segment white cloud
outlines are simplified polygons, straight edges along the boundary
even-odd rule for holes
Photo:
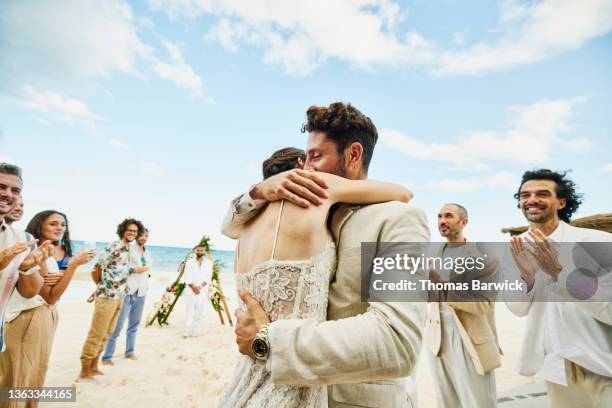
[[[91,81],[100,78],[108,78],[117,73],[125,73],[144,79],[154,71],[160,78],[173,82],[196,96],[203,96],[201,79],[185,61],[178,46],[166,41],[162,43],[170,54],[171,62],[164,62],[155,56],[155,50],[140,38],[138,30],[154,30],[154,23],[145,17],[134,17],[130,7],[124,0],[64,0],[60,8],[53,2],[42,2],[34,0],[6,2],[0,15],[0,54],[5,57],[0,59],[0,92],[6,95],[15,95],[25,83],[38,88],[69,88],[76,92],[85,89],[96,89]]]
[[[398,5],[390,0],[340,0],[332,2],[321,0],[302,0],[289,2],[282,0],[213,0],[209,1],[161,0],[149,0],[151,8],[162,10],[172,17],[193,19],[206,15],[213,15],[221,19],[208,33],[206,37],[217,41],[229,50],[236,51],[240,42],[264,48],[264,62],[283,66],[288,74],[303,75],[310,73],[331,58],[346,61],[358,67],[366,69],[379,66],[401,66],[407,64],[430,62],[434,56],[430,43],[417,33],[411,32],[400,34],[397,25],[404,17]]]
[[[427,188],[433,190],[456,191],[474,191],[484,189],[494,189],[498,188],[507,189],[511,189],[516,188],[521,178],[509,172],[500,172],[489,176],[481,177],[476,177],[461,179],[449,179],[437,181],[433,181],[426,184]]]
[[[116,139],[111,139],[110,141],[109,139],[109,144],[114,147],[118,149],[124,150],[128,150],[130,146],[120,140]]]
[[[110,77],[113,72],[138,73],[137,64],[138,60],[151,54],[151,49],[140,40],[134,27],[134,21],[130,7],[122,0],[64,0],[60,8],[55,2],[42,2],[34,0],[23,0],[12,2],[6,2],[0,15],[0,25],[5,34],[0,36],[0,51],[2,55],[11,57],[0,59],[0,71],[2,75],[10,75],[11,79],[27,83],[51,78],[70,81],[80,78],[99,77]]]
[[[559,135],[570,130],[569,120],[574,106],[582,101],[581,97],[567,100],[545,100],[526,106],[510,107],[511,119],[510,126],[504,132],[486,131],[473,131],[463,138],[459,138],[453,143],[443,143],[427,142],[404,134],[400,131],[385,129],[380,132],[383,143],[409,157],[424,160],[431,160],[467,166],[476,169],[486,169],[486,162],[540,163],[549,160],[556,144],[565,142]],[[581,138],[578,143],[574,138],[574,144],[584,147],[588,139]]]
[[[295,0],[148,0],[152,9],[165,11],[172,19],[184,18],[193,19],[211,15],[219,19],[206,36],[232,51],[237,51],[242,43],[264,49],[264,62],[282,66],[288,74],[307,75],[331,59],[345,61],[359,68],[423,66],[440,75],[470,74],[503,69],[537,62],[564,52],[580,48],[586,41],[612,31],[612,3],[608,0],[541,0],[525,4],[512,0],[499,1],[500,17],[496,27],[487,37],[470,44],[464,32],[456,32],[448,45],[441,45],[400,24],[408,21],[399,4],[391,0]]]
[[[42,91],[34,88],[28,85],[24,87],[17,100],[25,107],[36,112],[42,113],[51,118],[68,123],[73,123],[76,121],[83,121],[87,122],[98,121],[103,118],[91,112],[86,102],[75,99],[63,97],[62,95],[51,91]]]
[[[174,82],[179,87],[189,90],[192,96],[201,98],[204,94],[201,78],[197,75],[191,66],[185,62],[180,46],[164,39],[162,42],[169,54],[172,61],[171,64],[156,60],[153,66],[160,78]]]
[[[612,163],[608,163],[600,168],[601,171],[606,172],[612,172]]]
[[[447,50],[440,55],[439,66],[436,71],[440,74],[469,74],[504,69],[534,63],[556,55],[582,47],[586,41],[605,34],[612,30],[612,2],[608,0],[547,0],[525,3],[520,3],[515,0],[500,1],[501,18],[497,29],[499,33],[495,39],[482,41],[460,50]]]

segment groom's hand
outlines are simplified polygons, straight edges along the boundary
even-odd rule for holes
[[[250,192],[252,199],[264,199],[271,202],[285,199],[301,207],[308,207],[311,203],[317,205],[322,205],[322,199],[328,198],[327,192],[325,191],[328,187],[327,183],[313,171],[298,169],[293,169],[270,177],[257,184]]]
[[[236,321],[235,331],[236,337],[236,342],[241,353],[255,359],[251,346],[252,342],[262,325],[271,321],[259,303],[251,296],[249,292],[243,289],[239,289],[238,293],[242,301],[246,306],[246,311],[237,309],[235,313]]]

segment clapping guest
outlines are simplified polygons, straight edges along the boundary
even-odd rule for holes
[[[31,250],[32,246],[36,244],[36,240],[28,240],[25,232],[11,227],[3,219],[13,208],[14,204],[21,196],[23,182],[20,167],[6,163],[0,163],[0,351],[4,351],[4,316],[11,292],[15,287],[20,295],[27,298],[37,295],[43,284],[43,280],[39,272],[41,263],[49,256],[51,244],[49,240],[41,244],[38,248]],[[0,385],[5,383],[4,371],[0,365]],[[2,360],[0,353],[0,364]]]
[[[44,275],[43,274],[45,284],[41,290],[41,296],[48,298],[48,303],[53,304],[57,302],[71,281],[78,266],[88,263],[95,255],[95,250],[82,252],[73,258],[73,252],[68,223],[66,215],[58,211],[52,210],[48,210],[37,213],[27,225],[26,232],[40,240],[51,240],[53,247],[53,259],[48,261],[43,269]],[[72,260],[74,266],[69,269]]]
[[[529,223],[529,230],[520,235],[512,237],[511,245],[506,254],[507,259],[503,264],[506,277],[513,280],[521,279],[525,290],[506,297],[506,304],[515,315],[528,317],[518,365],[519,374],[527,376],[537,375],[545,380],[551,407],[559,408],[588,407],[612,407],[612,303],[608,301],[582,301],[569,292],[572,276],[579,271],[580,279],[589,279],[590,270],[575,269],[574,256],[580,245],[604,245],[605,253],[609,254],[612,241],[612,234],[602,231],[572,226],[569,222],[582,203],[581,195],[576,190],[576,183],[568,178],[566,172],[557,172],[546,169],[537,169],[523,174],[520,186],[514,196],[524,216]],[[595,287],[605,291],[606,282],[602,273],[595,282]]]
[[[41,265],[41,270],[45,283],[37,295],[31,298],[25,298],[17,291],[13,292],[7,306],[5,332],[6,351],[0,356],[0,369],[3,387],[43,387],[45,379],[54,335],[58,320],[58,313],[55,305],[68,286],[77,268],[93,259],[95,251],[82,252],[70,259],[72,252],[66,215],[50,209],[36,214],[28,224],[26,231],[39,241],[51,241],[56,255],[50,256]],[[66,263],[65,272],[61,274],[57,258]],[[38,401],[29,401],[28,406],[36,406]]]
[[[141,320],[145,302],[145,297],[148,290],[148,283],[149,273],[144,269],[139,269],[129,275],[128,280],[128,294],[124,299],[121,311],[115,328],[107,343],[105,351],[102,358],[102,363],[106,365],[112,365],[112,358],[115,351],[117,339],[124,325],[126,317],[128,320],[125,357],[129,359],[136,360],[135,352],[136,336],[139,324]],[[150,251],[147,251],[145,245],[148,239],[149,230],[145,228],[144,232],[136,238],[136,245],[132,245],[134,262],[136,266],[152,268],[152,259]]]
[[[0,357],[0,365],[2,376],[2,385],[8,387],[40,387],[44,384],[53,337],[57,323],[57,313],[55,304],[66,288],[80,262],[85,263],[94,256],[83,254],[76,258],[64,276],[57,273],[59,269],[56,261],[51,255],[41,266],[41,273],[45,279],[53,275],[34,297],[26,298],[17,291],[13,292],[8,303],[5,318],[5,336],[6,350]],[[64,215],[55,211],[46,211],[36,215],[28,225],[27,232],[40,242],[49,241],[55,246],[59,246],[59,254],[71,253],[69,237],[64,237],[67,230],[66,219]],[[32,400],[30,406],[36,406],[36,402]],[[22,357],[28,355],[27,359]]]

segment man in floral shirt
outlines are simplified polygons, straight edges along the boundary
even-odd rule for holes
[[[128,291],[127,284],[129,273],[142,273],[148,271],[148,267],[138,266],[136,262],[132,260],[133,254],[130,244],[136,237],[144,232],[144,227],[142,223],[132,218],[128,218],[118,225],[117,230],[118,240],[109,244],[96,263],[92,276],[97,285],[95,296],[95,307],[90,329],[81,354],[81,372],[78,378],[85,379],[95,375],[103,374],[98,369],[99,358],[107,341],[115,327],[121,308],[123,299]]]

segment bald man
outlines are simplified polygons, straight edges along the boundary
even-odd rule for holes
[[[493,370],[501,365],[500,354],[494,318],[494,303],[490,292],[483,295],[470,292],[461,293],[450,291],[442,291],[435,297],[439,301],[430,302],[428,306],[428,316],[426,324],[426,343],[429,351],[428,355],[437,395],[437,404],[439,408],[479,407],[488,408],[497,406],[496,384]],[[481,269],[474,268],[463,271],[447,270],[430,271],[430,280],[434,282],[469,282],[474,279],[483,282],[497,281],[499,273],[499,263],[497,258],[485,257],[473,242],[468,242],[464,234],[464,229],[468,223],[468,212],[461,204],[452,203],[443,205],[438,215],[438,230],[447,241],[436,254],[443,259],[450,258],[473,258],[482,257],[485,267]]]

